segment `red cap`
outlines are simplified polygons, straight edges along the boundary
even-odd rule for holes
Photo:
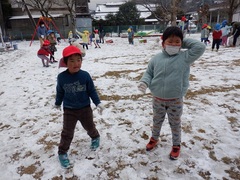
[[[43,46],[47,46],[50,45],[50,41],[46,40],[44,40]]]
[[[207,24],[203,24],[202,27],[202,28],[206,28],[208,25]]]
[[[79,48],[76,47],[72,45],[71,45],[67,47],[63,50],[62,54],[64,56],[62,57],[67,57],[71,55],[76,54],[82,55],[82,54]]]
[[[181,21],[186,21],[187,20],[185,16],[182,16]]]

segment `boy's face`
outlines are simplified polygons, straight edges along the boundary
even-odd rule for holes
[[[74,54],[70,56],[69,57],[67,63],[67,65],[68,69],[71,74],[78,72],[80,70],[82,63],[82,57],[78,54]]]
[[[163,48],[167,47],[166,46],[166,45],[171,46],[180,46],[181,48],[182,43],[181,38],[177,36],[171,36],[167,38],[162,44]]]

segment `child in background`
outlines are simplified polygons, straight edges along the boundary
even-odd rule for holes
[[[185,38],[188,31],[188,21],[185,16],[182,16],[181,20],[178,25],[180,29],[181,29],[183,33],[183,37]]]
[[[54,54],[57,50],[56,46],[55,45],[57,44],[55,34],[53,30],[48,30],[48,34],[47,39],[48,39],[50,43],[50,47],[49,48],[51,52],[50,59],[50,63],[57,62],[59,62],[55,60],[54,55]]]
[[[55,32],[55,36],[57,40],[58,44],[62,43],[61,42],[61,38],[59,33],[57,32]]]
[[[215,28],[212,34],[213,38],[212,47],[212,52],[214,49],[216,44],[216,52],[218,52],[221,42],[222,33],[221,28],[221,26],[218,22],[215,26]]]
[[[69,44],[71,44],[71,40],[73,37],[73,33],[74,32],[70,31],[69,30],[68,37]]]
[[[209,44],[210,42],[209,38],[211,31],[211,26],[208,25],[206,29],[207,29],[207,37],[205,41],[206,46],[208,42]]]
[[[206,42],[206,41],[208,37],[209,31],[208,33],[207,27],[208,25],[207,24],[203,24],[201,32],[201,42],[202,42],[206,43],[204,44],[207,45]]]
[[[130,26],[127,31],[128,33],[128,38],[129,44],[133,44],[132,45],[134,44],[133,38],[134,40],[134,33],[133,28],[134,27]]]
[[[56,97],[55,105],[59,110],[63,101],[63,130],[62,130],[60,143],[58,149],[59,160],[62,167],[66,168],[70,168],[71,166],[67,153],[69,149],[71,143],[74,136],[74,131],[77,123],[79,120],[83,127],[87,132],[91,139],[91,144],[90,149],[95,150],[99,147],[100,141],[100,136],[98,131],[95,126],[93,119],[93,115],[92,110],[90,103],[91,103],[90,98],[101,114],[104,108],[100,100],[96,90],[92,79],[88,72],[81,70],[82,62],[82,54],[79,48],[72,45],[70,45],[63,50],[63,60],[67,67],[67,69],[59,74],[57,78]]]
[[[47,40],[46,39],[43,43],[43,46],[38,50],[37,55],[42,61],[43,67],[49,67],[49,63],[50,59],[47,57],[52,54],[51,53],[51,52],[49,48],[50,42]],[[45,62],[46,60],[46,64]]]
[[[46,41],[47,33],[47,27],[46,29],[44,21],[40,21],[39,23],[39,27],[37,29],[37,34],[40,42],[40,46],[41,48],[44,42],[45,39]]]
[[[183,109],[183,97],[186,93],[189,85],[189,78],[190,68],[191,64],[195,61],[204,53],[206,46],[198,40],[185,38],[183,40],[183,35],[181,29],[175,26],[167,28],[164,32],[162,38],[162,43],[163,51],[154,56],[150,61],[148,65],[147,69],[140,80],[138,87],[139,91],[145,93],[148,86],[153,96],[153,118],[152,135],[149,142],[146,146],[146,150],[150,151],[158,144],[161,128],[167,113],[172,135],[172,149],[169,155],[170,159],[174,160],[178,159],[180,154],[181,142],[181,117]],[[181,48],[186,49],[185,51],[181,51]]]
[[[98,42],[103,44],[104,42],[105,33],[103,29],[102,29],[99,36],[100,36],[100,42]]]
[[[85,50],[85,46],[87,50],[88,49],[89,39],[89,31],[85,30],[86,31],[82,31],[84,32],[82,33],[76,29],[76,33],[80,35],[82,39],[83,42],[82,45]]]
[[[229,34],[230,34],[230,30],[232,27],[233,26],[228,26],[227,24],[227,20],[224,20],[222,23],[222,29],[221,27],[222,35],[222,43],[221,44],[226,47],[227,46],[227,42]]]
[[[97,48],[101,48],[99,44],[100,40],[99,34],[97,29],[95,31],[94,29],[95,38],[94,40],[95,48],[99,47]]]
[[[92,41],[93,42],[95,37],[93,32],[89,34],[89,45],[92,45]]]

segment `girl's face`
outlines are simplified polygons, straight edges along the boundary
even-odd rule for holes
[[[80,70],[82,63],[82,57],[78,54],[74,54],[70,56],[69,57],[67,63],[67,65],[68,69],[71,74],[78,72]]]
[[[180,46],[181,47],[182,46],[182,42],[180,37],[176,36],[173,35],[173,36],[168,37],[162,44],[162,45],[165,50],[166,45],[171,46]]]

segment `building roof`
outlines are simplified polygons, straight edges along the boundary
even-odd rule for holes
[[[27,15],[24,15],[20,16],[13,16],[9,19],[11,20],[18,19],[29,19],[29,16]],[[62,14],[51,14],[52,17],[61,17],[64,15]],[[33,18],[38,18],[42,17],[42,15],[32,15]]]

